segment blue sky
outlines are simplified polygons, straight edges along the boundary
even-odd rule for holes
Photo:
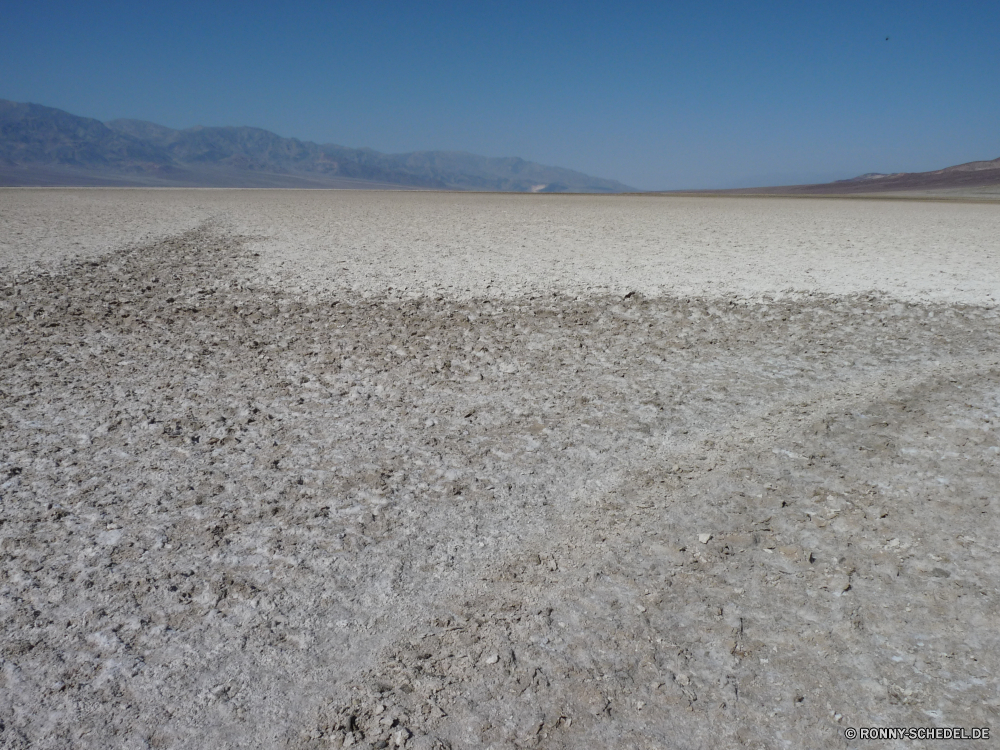
[[[379,2],[63,2],[0,0],[0,98],[36,102],[104,120],[130,116],[176,127],[196,125],[253,125],[303,139],[393,152],[440,149],[525,158],[620,180],[643,189],[707,188],[829,180],[871,171],[923,171],[966,161],[1000,157],[1000,2],[960,2],[649,2]]]

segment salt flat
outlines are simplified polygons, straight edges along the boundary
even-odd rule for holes
[[[901,299],[990,303],[1000,288],[1000,212],[995,204],[869,200],[526,195],[417,192],[185,189],[0,189],[0,266],[24,267],[37,262],[55,262],[70,255],[91,257],[132,242],[165,236],[209,222],[223,232],[253,238],[249,246],[261,255],[257,268],[263,282],[308,293],[345,289],[382,293],[386,288],[459,297],[511,297],[555,291],[568,294],[639,293],[751,298],[787,291],[844,294],[879,291]]]
[[[985,204],[871,201],[199,190],[0,190],[0,560],[0,741],[3,747],[842,747],[849,726],[995,726],[998,712],[998,497],[1000,206]]]

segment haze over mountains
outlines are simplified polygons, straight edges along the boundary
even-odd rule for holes
[[[0,100],[0,186],[157,186],[427,189],[557,193],[562,192],[599,193],[639,192],[622,183],[561,168],[545,166],[514,157],[490,158],[462,152],[428,151],[397,154],[285,138],[256,127],[195,127],[179,130],[141,120],[121,119],[105,123],[41,105]],[[728,194],[836,195],[978,189],[1000,190],[1000,159],[972,162],[923,173],[868,174],[832,183],[724,190]]]
[[[634,191],[622,183],[556,167],[545,166],[514,157],[490,158],[462,152],[431,151],[395,154],[303,141],[252,127],[199,127],[177,130],[149,122],[126,119],[105,123],[41,105],[0,100],[0,185],[75,185],[262,187],[365,187],[550,192],[614,193]]]

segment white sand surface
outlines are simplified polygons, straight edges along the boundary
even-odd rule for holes
[[[682,748],[843,748],[848,726],[1000,727],[1000,309],[996,306],[1000,206],[929,202],[195,190],[0,190],[0,749],[79,748]]]
[[[195,228],[218,212],[202,190],[136,190],[93,188],[0,188],[0,267],[20,268],[53,266],[68,258],[94,258],[138,242],[150,241]]]
[[[231,233],[253,237],[263,277],[277,288],[306,293],[335,289],[377,292],[390,287],[416,294],[437,293],[452,297],[512,297],[556,291],[568,294],[639,293],[751,298],[786,292],[847,294],[874,290],[905,300],[944,300],[988,304],[1000,289],[1000,205],[919,201],[609,196],[556,196],[409,192],[183,189],[0,189],[0,266],[15,266],[101,252],[194,227],[207,220]]]

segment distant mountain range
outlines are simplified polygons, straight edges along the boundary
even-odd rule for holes
[[[140,120],[121,119],[106,123],[37,104],[19,103],[0,99],[0,186],[64,185],[94,186],[292,187],[475,190],[479,191],[616,193],[637,191],[617,181],[594,177],[567,169],[545,166],[514,157],[490,158],[462,152],[430,151],[394,154],[284,138],[266,130],[250,127],[195,127],[179,130]],[[807,195],[834,195],[986,188],[1000,188],[1000,159],[972,162],[923,173],[867,173],[851,179],[822,184],[696,192]]]
[[[899,192],[955,190],[985,188],[1000,188],[1000,158],[989,161],[975,161],[928,172],[908,173],[868,173],[849,179],[829,183],[760,188],[751,188],[722,191],[728,193],[782,194],[799,195],[842,195]]]
[[[248,127],[193,127],[180,131],[149,122],[125,119],[105,123],[41,105],[0,100],[0,185],[188,186],[213,187],[310,187],[443,189],[524,192],[571,192],[604,193],[635,192],[622,183],[556,167],[545,166],[514,157],[490,158],[462,152],[432,151],[394,154],[284,138],[263,129]]]

